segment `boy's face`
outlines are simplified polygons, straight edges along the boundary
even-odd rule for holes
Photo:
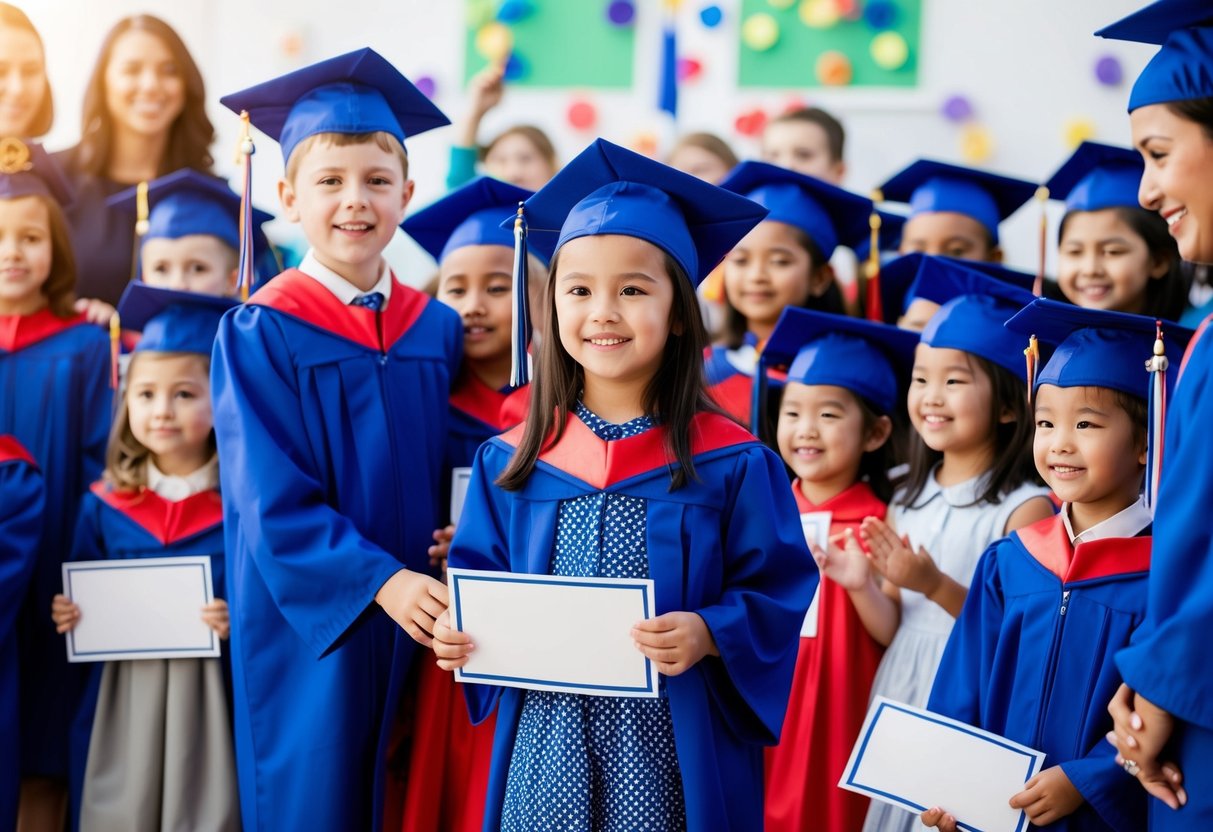
[[[762,160],[796,172],[815,177],[836,185],[841,184],[845,171],[845,163],[831,155],[827,134],[822,127],[814,123],[801,121],[774,122],[765,128],[762,139]]]
[[[382,252],[391,240],[413,194],[414,183],[405,177],[400,159],[391,151],[381,149],[373,140],[357,144],[340,146],[323,142],[312,145],[298,164],[294,180],[280,180],[279,190],[284,216],[292,222],[299,222],[319,262],[365,291],[372,287],[379,277]]]
[[[152,237],[144,241],[140,255],[142,281],[153,287],[217,296],[232,296],[237,278],[237,252],[220,239],[210,235],[190,235],[174,239]]]

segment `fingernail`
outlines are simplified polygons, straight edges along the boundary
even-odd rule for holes
[[[1118,745],[1116,732],[1110,730],[1105,737],[1108,742],[1114,746]]]
[[[1126,738],[1126,745],[1131,748],[1137,748],[1138,744],[1134,737],[1130,736]]]
[[[1185,789],[1179,788],[1177,791],[1177,796],[1180,806],[1186,805],[1187,801],[1187,794]]]
[[[1131,716],[1130,721],[1131,727],[1135,730],[1141,730],[1143,726],[1142,720],[1138,714],[1135,711]]]

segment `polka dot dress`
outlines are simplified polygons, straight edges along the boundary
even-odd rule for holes
[[[541,832],[547,830],[685,830],[685,807],[668,700],[601,697],[528,690],[525,697],[510,764],[502,816],[502,832]],[[647,507],[644,499],[600,492],[560,503],[551,575],[649,578],[645,540]],[[579,404],[575,414],[601,439],[608,441],[636,436],[653,426],[646,416],[619,425],[606,422]]]

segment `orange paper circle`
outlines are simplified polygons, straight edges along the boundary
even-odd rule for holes
[[[832,51],[827,51],[818,58],[816,65],[816,77],[820,84],[828,86],[841,86],[849,84],[853,77],[853,69],[850,61],[842,52]]]

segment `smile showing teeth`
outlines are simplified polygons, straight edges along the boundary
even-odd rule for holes
[[[1168,227],[1172,227],[1182,219],[1187,213],[1186,209],[1182,209],[1167,216],[1166,220]]]
[[[373,226],[363,223],[345,223],[336,225],[340,230],[357,232],[370,230]]]
[[[941,424],[950,421],[947,417],[936,415],[924,415],[924,422],[928,424]]]
[[[590,343],[596,346],[614,346],[624,343],[629,339],[619,338],[608,339],[598,338],[596,339],[589,339]]]
[[[1063,475],[1077,473],[1082,471],[1085,469],[1069,466],[1062,466],[1055,465],[1051,468],[1055,472]]]

